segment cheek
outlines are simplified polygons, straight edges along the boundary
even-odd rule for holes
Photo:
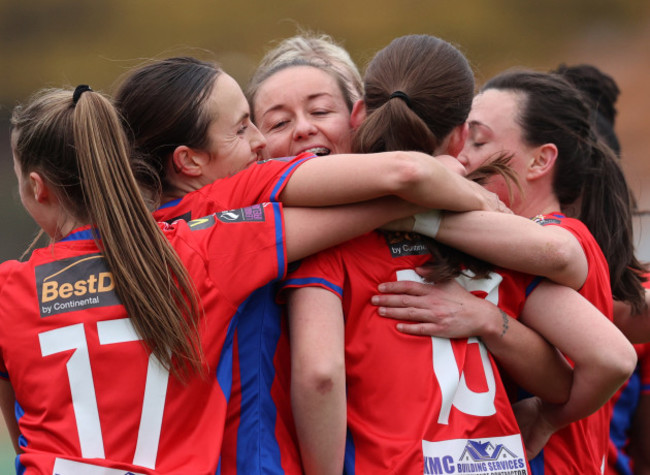
[[[338,125],[330,136],[330,140],[331,140],[337,153],[351,153],[351,144],[352,130],[348,122],[336,124]]]
[[[503,201],[507,206],[511,206],[510,193],[509,189],[504,179],[500,176],[496,176],[491,178],[486,182],[484,186],[487,190],[492,192],[496,194],[502,202]],[[516,193],[516,188],[514,185],[512,188],[512,194]]]
[[[266,140],[266,154],[272,158],[277,158],[289,156],[290,152],[289,148],[290,142],[287,138],[287,134],[282,134],[274,133],[276,134],[267,135],[265,136]]]

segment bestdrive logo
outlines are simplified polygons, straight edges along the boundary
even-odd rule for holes
[[[114,290],[114,282],[112,274],[108,270],[102,254],[91,254],[57,261],[39,266],[35,268],[35,273],[41,318],[62,313],[92,308],[120,304],[119,300]]]

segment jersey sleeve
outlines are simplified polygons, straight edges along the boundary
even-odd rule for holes
[[[282,283],[278,299],[279,303],[284,303],[286,299],[286,290],[304,287],[320,287],[334,293],[342,300],[345,275],[339,249],[335,247],[308,257],[299,262],[296,268],[291,271],[287,277]]]
[[[302,154],[293,158],[275,159],[255,163],[238,173],[230,177],[218,180],[211,184],[199,190],[205,204],[204,212],[196,208],[200,204],[195,202],[192,216],[206,215],[219,210],[248,206],[256,203],[267,202],[274,202],[279,200],[279,196],[295,171],[304,163],[315,156],[311,154]]]
[[[7,261],[0,265],[0,296],[5,302],[10,301],[10,296],[4,295],[5,289],[5,284],[10,277],[14,269],[19,265],[19,261]],[[9,380],[9,376],[8,371],[5,364],[4,349],[0,347],[0,379]],[[15,298],[18,296],[13,296],[11,297]]]
[[[260,286],[285,277],[287,268],[282,205],[278,203],[263,203],[248,207],[215,213],[186,223],[181,221],[174,224],[175,240],[183,240],[184,246],[174,246],[186,265],[197,265],[204,266],[208,277],[231,289],[247,289],[251,291]]]
[[[249,206],[259,203],[268,202],[276,202],[294,172],[304,163],[316,155],[309,153],[303,153],[298,156],[257,162],[232,176],[218,180],[199,189],[186,194],[183,198],[174,200],[164,204],[154,212],[154,218],[158,221],[173,222],[179,219],[190,221],[220,211]]]

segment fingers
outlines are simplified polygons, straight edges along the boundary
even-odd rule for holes
[[[422,296],[420,295],[425,295],[432,291],[433,286],[429,284],[426,284],[413,281],[396,281],[394,282],[388,282],[379,284],[378,288],[379,292],[396,294],[398,293]]]
[[[438,329],[438,325],[431,323],[422,323],[412,324],[398,323],[396,326],[397,330],[405,334],[417,336],[427,336],[425,337],[435,336]]]
[[[409,306],[402,307],[388,306],[390,307],[380,306],[378,309],[379,316],[400,320],[423,322],[432,322],[434,318],[431,313],[430,309],[422,309]]]

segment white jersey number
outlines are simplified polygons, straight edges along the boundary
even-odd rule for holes
[[[105,458],[104,447],[93,379],[89,352],[83,324],[79,323],[39,334],[42,356],[46,356],[65,351],[74,350],[66,365],[82,455],[85,458]],[[155,469],[169,373],[152,353],[149,357],[142,412],[133,464]],[[100,345],[104,345],[131,342],[140,340],[130,320],[130,318],[98,322],[97,327]]]
[[[482,417],[490,416],[496,413],[495,403],[496,383],[490,359],[487,350],[481,341],[475,337],[467,338],[468,344],[477,344],[488,388],[487,392],[475,392],[468,387],[465,375],[459,368],[454,355],[452,345],[449,339],[437,337],[432,337],[433,372],[441,388],[442,403],[438,420],[439,424],[448,424],[452,406],[466,414]],[[491,273],[487,279],[472,279],[462,276],[456,279],[464,288],[470,291],[482,290],[487,293],[486,300],[490,301],[495,304],[498,302],[498,288],[502,278],[499,274]],[[424,283],[423,279],[412,269],[397,271],[397,281],[414,281]]]

